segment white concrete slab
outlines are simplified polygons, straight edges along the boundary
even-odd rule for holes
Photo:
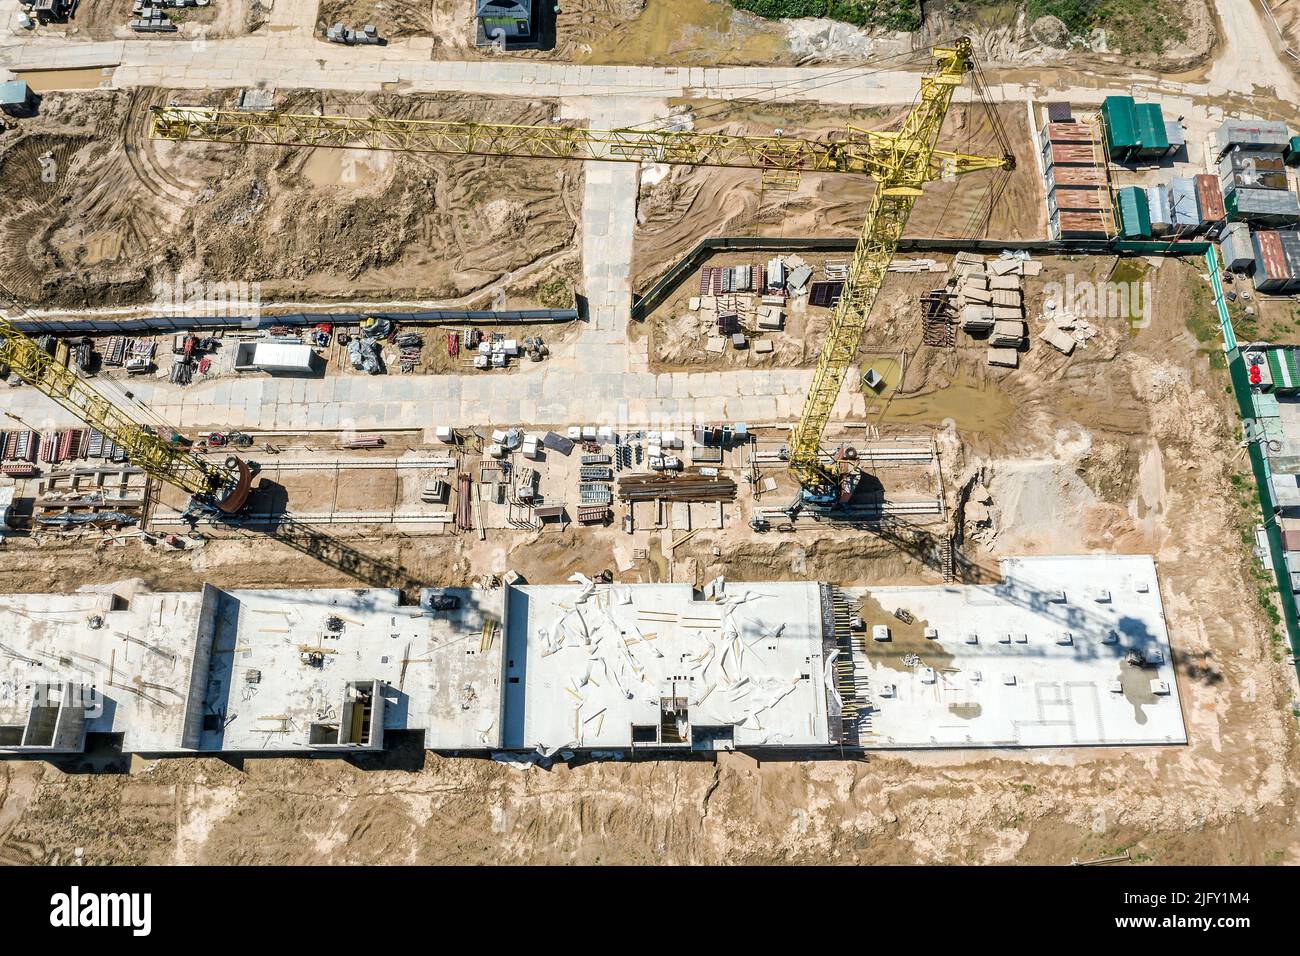
[[[348,682],[379,680],[382,686],[384,722],[386,729],[423,729],[428,749],[490,749],[500,746],[500,707],[503,646],[503,591],[447,590],[461,601],[458,609],[439,612],[399,604],[397,590],[320,589],[316,590],[233,590],[221,592],[205,712],[221,714],[219,728],[203,733],[204,751],[307,750],[310,724],[336,721]],[[301,648],[322,647],[318,665],[303,663]],[[490,639],[484,640],[485,624],[494,627]]]
[[[1187,742],[1154,560],[1148,556],[1099,555],[1071,557],[1026,557],[1002,561],[1003,584],[990,586],[890,587],[846,590],[852,596],[866,591],[887,611],[902,607],[937,632],[932,654],[921,650],[916,666],[905,666],[890,649],[867,640],[864,653],[872,710],[862,741],[869,748],[1000,747],[1167,744]],[[1131,651],[1153,661],[1141,668],[1125,662]],[[1168,693],[1152,693],[1152,681],[1164,682]]]
[[[728,582],[722,600],[698,600],[688,584],[599,585],[586,597],[581,586],[524,586],[510,589],[505,744],[510,749],[539,749],[548,754],[566,748],[621,749],[632,747],[635,727],[659,729],[662,702],[678,698],[684,703],[683,746],[689,748],[695,731],[707,736],[710,728],[727,728],[735,747],[825,746],[829,744],[819,588],[814,582],[743,584]],[[637,739],[648,747],[663,746],[664,740]]]

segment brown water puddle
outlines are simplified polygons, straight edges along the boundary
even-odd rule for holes
[[[313,150],[303,167],[303,173],[317,188],[328,188],[342,185],[358,187],[371,185],[376,178],[385,171],[389,161],[388,154],[362,149],[344,149],[319,147]]]
[[[910,654],[918,655],[922,665],[941,671],[952,665],[953,655],[945,650],[940,640],[932,640],[924,637],[924,630],[928,622],[917,617],[910,624],[894,616],[894,607],[887,608],[868,593],[859,599],[854,612],[863,619],[867,629],[864,636],[867,658],[890,669],[905,673],[912,673],[914,668],[903,663],[903,658]],[[890,642],[876,642],[871,639],[871,628],[878,624],[886,624],[890,629]]]
[[[880,417],[881,422],[915,425],[938,426],[951,419],[960,433],[979,435],[990,441],[998,439],[1008,430],[1015,407],[1014,402],[996,383],[973,383],[963,372],[946,388],[923,393],[892,398]]]
[[[38,92],[96,89],[103,83],[109,83],[115,66],[75,69],[65,69],[17,71],[15,75],[19,79],[25,81],[33,91]]]

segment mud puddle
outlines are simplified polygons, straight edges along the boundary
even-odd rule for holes
[[[19,71],[15,74],[18,79],[25,81],[32,90],[39,93],[43,92],[94,89],[110,84],[115,67],[108,66],[77,69],[62,69]]]

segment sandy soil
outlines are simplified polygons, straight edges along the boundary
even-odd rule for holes
[[[1262,13],[1260,18],[1265,20],[1265,29],[1272,40],[1277,40],[1278,47],[1285,51],[1279,56],[1279,61],[1290,67],[1295,74],[1300,75],[1300,6],[1292,2],[1273,3],[1268,5],[1273,9],[1273,14],[1282,36],[1278,38],[1272,27]],[[1285,53],[1288,48],[1292,54]]]
[[[764,189],[760,173],[754,170],[674,167],[659,182],[641,188],[633,272],[635,288],[645,289],[705,236],[729,235],[855,237],[860,233],[871,196],[871,180],[847,174],[804,175],[794,193]],[[990,218],[988,214],[993,189],[1004,174],[992,172],[971,173],[953,182],[930,182],[913,211],[905,235],[936,237],[1036,238],[1046,233],[1045,208],[1024,107],[1001,105],[996,111],[1017,160],[1017,170],[1005,175],[1006,184]],[[848,124],[884,130],[900,120],[903,111],[818,109],[814,112],[770,105],[744,110],[743,121],[735,119],[736,107],[699,101],[689,104],[699,130],[762,135],[780,127],[789,135],[819,140],[844,131]],[[980,155],[998,155],[1000,151],[985,107],[961,99],[953,105],[943,135],[952,148]]]
[[[1134,39],[1143,48],[1122,52],[1123,37],[1096,35],[1087,42],[1069,42],[1056,24],[1046,19],[1041,24],[1027,21],[1022,3],[1005,0],[947,0],[925,4],[925,22],[917,37],[917,45],[929,45],[963,33],[972,37],[977,57],[986,66],[1015,66],[1086,67],[1108,72],[1126,71],[1135,68],[1165,73],[1183,72],[1207,64],[1220,38],[1210,0],[1180,0],[1164,4],[1168,15],[1174,16],[1185,35],[1183,39],[1171,38],[1158,53],[1145,47],[1152,42],[1137,28]],[[1152,12],[1144,10],[1142,15],[1150,17]]]
[[[412,743],[370,766],[315,760],[184,760],[97,765],[123,773],[71,774],[36,763],[0,763],[0,858],[12,862],[59,862],[80,848],[86,862],[314,863],[319,862],[1062,862],[1128,849],[1139,863],[1300,863],[1293,807],[1298,797],[1296,729],[1287,709],[1294,685],[1255,596],[1259,581],[1241,535],[1257,520],[1246,495],[1224,491],[1245,468],[1234,441],[1237,427],[1213,343],[1198,341],[1186,321],[1207,303],[1196,263],[1167,262],[1149,272],[1159,307],[1146,329],[1111,323],[1072,358],[1032,346],[1019,370],[988,370],[979,346],[962,343],[942,356],[918,347],[893,410],[915,401],[920,407],[881,428],[931,428],[943,447],[952,500],[961,501],[965,568],[974,577],[1003,554],[1108,551],[1156,554],[1191,744],[1169,749],[899,754],[854,761],[773,761],[728,754],[714,762],[616,762],[520,772],[483,760],[426,756]],[[278,555],[263,541],[210,542],[196,558],[132,548],[114,549],[112,562],[87,544],[11,545],[0,570],[0,589],[42,589],[133,576],[160,586],[342,584],[341,575]],[[935,581],[934,574],[875,538],[820,528],[792,536],[698,535],[680,549],[670,568],[676,580],[722,571],[734,577],[808,576],[851,583]],[[547,535],[537,540],[356,540],[352,543],[434,582],[457,583],[513,565],[538,582],[611,566],[616,530]],[[1082,264],[1087,278],[1110,273],[1111,259]],[[911,349],[915,333],[899,325],[896,335]]]
[[[522,291],[576,270],[575,237],[583,171],[579,164],[377,152],[266,148],[154,141],[146,133],[147,105],[171,98],[166,91],[49,94],[42,105],[42,118],[0,138],[0,192],[7,200],[0,218],[4,265],[19,294],[32,303],[74,306],[148,303],[158,279],[259,282],[263,301],[293,297],[398,299],[421,298],[467,305],[499,290]],[[506,122],[540,122],[552,116],[551,106],[470,98],[352,97],[327,101],[314,94],[295,94],[284,106],[294,110],[364,111],[425,117],[486,117]],[[52,150],[59,164],[58,183],[42,183],[37,158]],[[211,102],[226,102],[226,95],[213,93]]]
[[[699,269],[695,270],[635,331],[647,338],[652,372],[724,368],[769,367],[810,368],[816,365],[829,324],[832,308],[810,305],[806,296],[786,301],[784,329],[777,331],[750,330],[751,346],[737,351],[729,343],[721,353],[711,353],[705,350],[708,338],[717,334],[716,326],[703,320],[700,312],[689,310],[690,299],[699,295]],[[871,326],[878,324],[879,317],[892,312],[896,306],[916,310],[916,294],[942,287],[949,277],[947,272],[925,272],[917,274],[890,273],[873,308]],[[724,253],[710,256],[699,268],[744,265],[762,266],[776,252],[759,251],[744,253]],[[799,250],[797,254],[814,269],[814,281],[825,280],[824,265],[828,262],[848,262],[852,251],[812,252]],[[926,259],[947,265],[951,257],[939,254],[909,253],[898,256],[897,261]],[[772,342],[773,352],[759,353],[753,347],[753,340],[760,338]]]
[[[681,65],[768,63],[789,65],[801,59],[787,39],[787,28],[735,9],[721,0],[567,0],[556,17],[554,44],[551,49],[510,51],[510,57],[529,57],[591,63],[624,63]],[[439,59],[467,59],[496,57],[496,52],[475,46],[476,28],[471,6],[457,0],[402,0],[380,3],[371,0],[321,0],[316,25],[319,31],[340,20],[347,25],[373,23],[382,37],[393,39],[418,36],[433,39],[433,57]]]
[[[1206,0],[1179,4],[1188,38],[1157,53],[1110,53],[1103,38],[1067,51],[1047,44],[1024,23],[1023,4],[1004,0],[958,0],[924,4],[925,23],[916,34],[861,29],[839,21],[816,18],[770,21],[736,9],[724,0],[566,0],[556,18],[554,45],[551,49],[512,51],[509,55],[577,62],[682,66],[759,64],[773,66],[831,62],[864,62],[880,57],[898,57],[966,33],[974,38],[979,58],[989,66],[1070,64],[1116,70],[1137,67],[1167,71],[1187,70],[1210,56],[1217,34]],[[337,22],[356,27],[372,22],[385,38],[426,37],[433,39],[433,56],[438,59],[470,59],[497,55],[475,46],[475,26],[470,8],[457,0],[400,0],[378,3],[373,0],[321,0],[317,20],[318,32]]]
[[[250,27],[250,0],[215,0],[206,7],[170,11],[171,18],[179,28],[175,34],[150,35],[149,42],[174,42],[181,40],[213,39],[243,35]],[[139,38],[143,35],[131,31],[127,25],[133,17],[132,8],[134,0],[81,0],[68,23],[42,26],[41,31],[47,34],[61,34],[72,38],[98,40]]]

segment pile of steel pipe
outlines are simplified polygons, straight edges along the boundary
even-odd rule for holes
[[[710,502],[731,501],[735,499],[737,488],[735,482],[729,478],[705,477],[690,472],[677,476],[653,474],[639,474],[621,477],[618,483],[618,497],[625,502],[650,501],[658,499],[679,502]]]

